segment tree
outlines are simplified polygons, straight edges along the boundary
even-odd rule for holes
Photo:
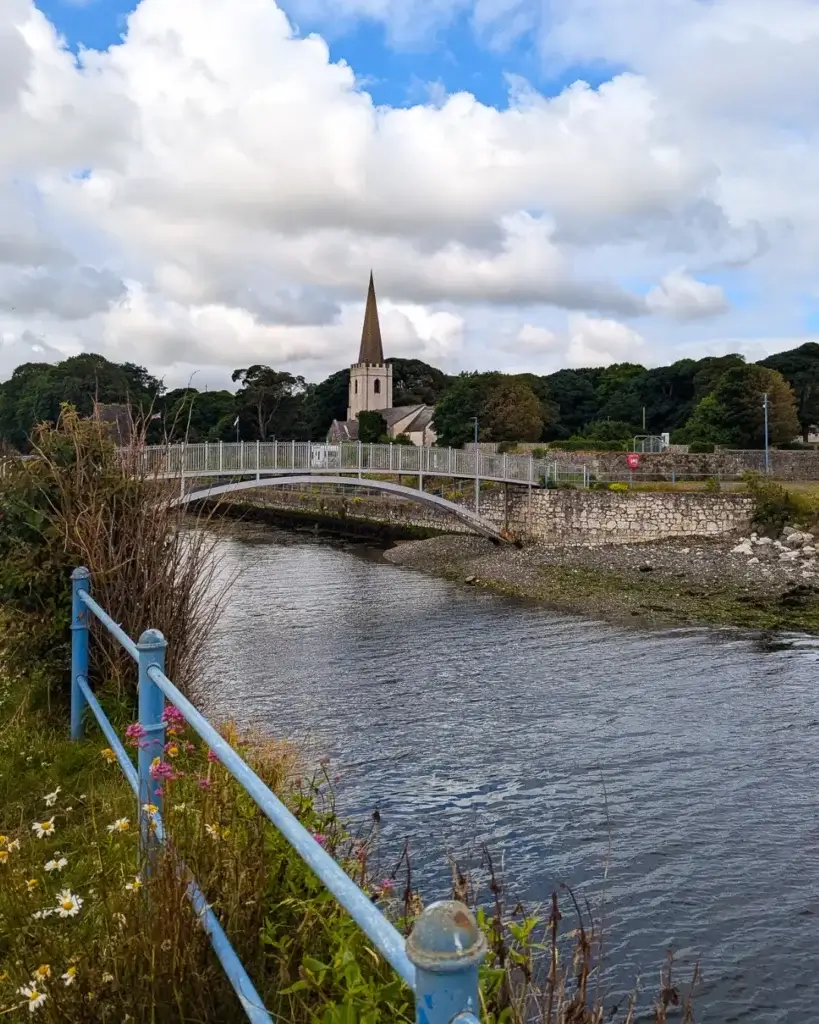
[[[435,405],[451,384],[453,379],[438,369],[416,359],[392,358],[385,360],[393,367],[393,401],[395,406],[420,404]]]
[[[546,426],[544,440],[567,437],[580,432],[587,423],[596,418],[598,411],[598,398],[595,386],[595,371],[560,370],[553,374],[540,378],[550,401],[557,407],[557,413]]]
[[[348,405],[350,373],[349,368],[335,373],[317,385],[306,385],[303,414],[308,438],[314,440],[324,440],[333,421],[346,419]]]
[[[443,446],[461,447],[473,439],[473,421],[477,416],[479,424],[479,440],[488,440],[488,425],[484,420],[487,400],[491,390],[500,380],[502,375],[496,372],[484,373],[461,373],[435,406],[433,425],[439,443]]]
[[[683,433],[686,440],[731,445],[742,448],[760,449],[764,443],[764,420],[763,395],[768,394],[769,442],[775,444],[790,441],[799,431],[795,397],[789,385],[778,371],[757,365],[734,365],[720,376],[712,392],[698,403]]]
[[[778,371],[790,385],[796,396],[797,414],[803,439],[807,443],[811,427],[819,423],[819,344],[810,341],[795,349],[774,355],[762,361],[760,365]]]
[[[540,401],[530,386],[520,378],[510,377],[502,377],[492,385],[486,397],[483,414],[487,422],[489,436],[492,441],[536,441],[540,440],[544,425],[543,412]]]
[[[304,377],[297,377],[285,371],[277,371],[267,366],[256,364],[247,368],[234,370],[232,380],[241,384],[235,398],[243,436],[247,439],[265,441],[273,437],[294,438],[297,426],[303,429],[303,396],[305,389]]]
[[[357,416],[359,427],[359,440],[363,443],[379,443],[384,435],[386,435],[387,427],[385,419],[379,411],[360,411]]]
[[[165,409],[162,419],[164,437],[173,442],[184,440],[194,443],[220,439],[220,424],[234,424],[237,413],[237,402],[235,394],[225,390],[200,392],[192,388],[182,388],[168,393],[165,397]],[[235,427],[232,436],[235,438]]]
[[[590,440],[603,442],[620,441],[629,441],[634,437],[634,431],[632,425],[626,422],[611,420],[601,420],[590,423],[584,431],[582,436]]]

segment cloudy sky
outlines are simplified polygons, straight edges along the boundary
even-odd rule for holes
[[[628,360],[654,365],[685,356],[740,351],[753,358],[819,337],[819,8],[817,0],[278,0],[0,0],[0,379],[20,363],[89,351],[145,364],[170,384],[225,385],[233,368],[259,361],[318,380],[355,358],[369,269],[374,268],[387,354],[420,357],[446,369],[550,370]]]

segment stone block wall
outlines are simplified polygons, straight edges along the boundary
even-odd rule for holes
[[[765,465],[764,451],[728,451],[709,454],[696,454],[674,451],[640,454],[640,470],[634,474],[635,479],[645,479],[655,475],[669,480],[674,473],[677,478],[691,477],[700,478],[718,476],[728,479],[740,478],[744,472],[763,472]],[[625,452],[564,452],[553,450],[547,454],[547,459],[568,466],[587,466],[593,476],[605,480],[630,478]],[[788,481],[819,480],[819,451],[772,451],[769,455],[772,476],[777,480]]]
[[[502,527],[506,517],[511,533],[536,543],[584,546],[645,542],[685,536],[711,538],[748,532],[753,509],[752,499],[741,495],[733,495],[675,492],[628,492],[535,489],[530,496],[522,490],[510,496],[506,507],[502,491],[489,492],[481,499],[481,513]]]

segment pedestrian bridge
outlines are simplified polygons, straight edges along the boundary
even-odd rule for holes
[[[148,446],[140,451],[141,471],[159,478],[180,480],[180,505],[220,495],[267,486],[285,486],[305,483],[305,478],[328,484],[356,486],[400,496],[447,512],[485,536],[498,540],[506,539],[499,528],[477,513],[481,482],[529,487],[540,486],[550,479],[586,484],[586,468],[560,466],[555,462],[526,455],[496,454],[455,449],[386,444],[292,442],[275,441]],[[428,492],[424,487],[425,477],[471,480],[475,486],[475,511]],[[222,482],[202,486],[201,480],[214,477]],[[405,478],[412,477],[413,487]]]

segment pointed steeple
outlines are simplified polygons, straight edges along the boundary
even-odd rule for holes
[[[381,336],[372,271],[370,275],[358,362],[370,364],[383,364],[384,361]]]

